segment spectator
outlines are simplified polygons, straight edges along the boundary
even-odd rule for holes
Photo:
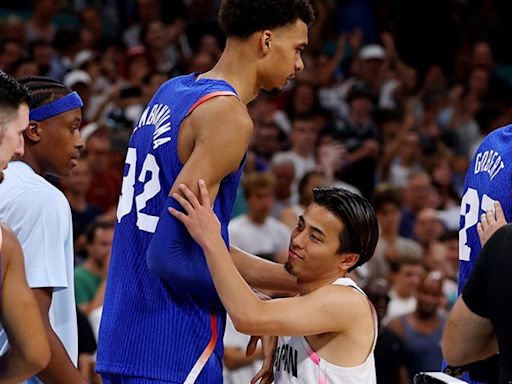
[[[407,238],[413,238],[413,229],[416,216],[419,211],[429,206],[429,194],[432,189],[431,179],[427,173],[421,171],[412,173],[409,177],[406,185],[403,191],[403,195],[404,205],[402,209],[402,218],[400,226],[400,235]]]
[[[81,312],[86,315],[90,313],[95,309],[103,306],[103,301],[107,274],[114,231],[113,224],[102,222],[93,222],[89,227],[87,231],[85,248],[87,255],[85,262],[81,265],[77,266],[74,271],[76,304]]]
[[[243,250],[252,254],[266,259],[283,263],[288,259],[288,252],[290,231],[283,223],[270,216],[274,201],[274,194],[275,182],[274,178],[271,174],[254,172],[254,173],[244,175],[243,183],[243,188],[248,207],[248,213],[237,217],[231,221],[228,227],[229,231],[230,241],[233,245]]]
[[[422,261],[415,257],[409,255],[398,258],[395,262],[391,263],[391,286],[389,293],[390,300],[387,312],[382,324],[386,325],[392,320],[396,318],[413,312],[416,308],[417,300],[416,296],[424,274],[424,267]]]
[[[116,170],[112,168],[109,156],[110,156],[111,148],[110,136],[107,128],[100,127],[87,138],[85,156],[89,161],[92,179],[87,196],[87,202],[96,206],[106,212],[116,207],[120,192],[121,176]]]
[[[368,284],[367,291],[368,297],[374,306],[378,317],[379,325],[378,337],[375,348],[375,359],[377,383],[382,384],[407,384],[410,382],[406,366],[406,354],[401,339],[393,332],[389,328],[382,325],[382,321],[386,314],[389,301],[389,286],[386,280],[382,278],[373,280]]]
[[[82,256],[85,250],[85,236],[86,228],[99,216],[104,212],[99,208],[88,203],[86,199],[86,195],[90,187],[91,181],[91,174],[89,162],[88,158],[81,158],[76,160],[76,165],[71,175],[60,180],[60,185],[69,203],[71,208],[73,227],[74,246],[75,252]]]
[[[401,339],[408,353],[408,370],[411,382],[415,374],[422,372],[437,371],[441,365],[442,359],[440,344],[442,333],[446,319],[446,316],[439,311],[439,307],[443,296],[442,291],[442,276],[439,272],[435,271],[429,273],[421,282],[418,293],[418,301],[416,309],[413,313],[407,315],[403,315],[389,323],[389,326]]]
[[[402,202],[399,193],[396,189],[384,185],[380,188],[377,188],[373,196],[372,201],[377,217],[379,224],[380,234],[374,255],[368,264],[369,279],[380,278],[387,278],[391,271],[391,264],[395,262],[402,257],[413,256],[420,260],[423,258],[423,253],[419,244],[415,241],[399,236],[399,230]]]

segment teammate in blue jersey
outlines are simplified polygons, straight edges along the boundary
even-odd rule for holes
[[[279,90],[303,68],[301,54],[308,42],[308,27],[315,19],[309,0],[223,0],[219,14],[220,25],[227,35],[225,50],[213,69],[203,74],[192,74],[172,79],[163,84],[153,97],[133,131],[127,155],[122,190],[117,212],[117,221],[99,337],[97,368],[106,383],[221,383],[225,312],[217,295],[201,249],[191,238],[181,223],[167,213],[167,206],[179,206],[169,195],[177,191],[177,186],[182,183],[197,187],[199,177],[205,180],[217,215],[221,221],[224,240],[228,244],[227,227],[253,125],[245,105],[257,96],[260,89]],[[232,248],[232,256],[242,275],[253,286],[281,290],[291,289],[293,282],[282,266],[258,259]],[[268,360],[266,368],[270,371],[272,361]]]
[[[500,202],[507,222],[512,218],[512,124],[491,132],[481,144],[472,160],[465,179],[464,192],[461,203],[461,215],[459,237],[459,294],[461,293],[466,282],[470,275],[481,249],[480,240],[477,231],[477,224],[483,214],[490,210],[494,211],[495,201]]]

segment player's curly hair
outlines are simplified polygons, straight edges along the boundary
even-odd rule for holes
[[[359,259],[356,264],[349,269],[349,272],[362,265],[368,261],[373,255],[378,240],[379,232],[378,224],[375,212],[369,201],[363,197],[341,188],[331,187],[322,187],[313,189],[313,202],[327,209],[341,220],[343,224],[343,228],[340,234],[340,247],[337,252],[338,254],[349,253],[355,253],[359,255]]]
[[[315,17],[313,8],[309,0],[223,0],[219,12],[219,22],[222,29],[228,37],[247,38],[256,32],[268,29],[270,30],[288,25],[300,19],[309,26],[314,22]]]
[[[52,102],[61,98],[72,92],[71,90],[59,81],[47,77],[37,76],[33,76],[20,79],[19,83],[27,89],[30,95],[30,108],[33,109]]]

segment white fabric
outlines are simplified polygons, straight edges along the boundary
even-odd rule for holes
[[[391,289],[388,294],[390,300],[386,314],[382,321],[382,325],[386,325],[393,319],[401,316],[406,315],[415,311],[417,303],[416,297],[412,296],[405,299],[400,297]]]
[[[78,354],[77,325],[74,292],[72,219],[69,204],[61,192],[42,177],[38,175],[25,163],[18,161],[10,163],[5,172],[4,182],[0,184],[0,215],[15,233],[23,248],[27,281],[31,288],[53,287],[52,303],[49,310],[49,319],[53,329],[62,342],[72,361],[76,366]],[[9,347],[3,327],[0,331],[0,354],[4,354]]]
[[[278,340],[278,347],[275,358],[274,365],[274,378],[276,384],[323,384],[332,383],[355,384],[376,384],[376,378],[374,354],[374,350],[377,337],[377,319],[374,311],[372,308],[372,314],[374,318],[374,329],[375,335],[371,351],[365,361],[360,365],[353,367],[344,367],[332,364],[324,360],[313,351],[304,337],[279,336]],[[362,290],[358,287],[354,281],[348,278],[340,278],[332,284],[349,286],[354,288],[362,294],[366,296]],[[314,353],[319,362],[317,364],[310,356]],[[282,356],[279,362],[278,356]]]
[[[230,242],[233,245],[245,251],[255,255],[275,255],[288,249],[290,238],[290,231],[287,226],[274,218],[269,216],[264,223],[260,225],[253,222],[249,219],[247,215],[241,215],[231,220],[228,227]]]
[[[251,380],[261,368],[262,364],[262,360],[256,360],[245,366],[234,369],[230,369],[225,366],[223,370],[224,384],[233,384],[250,383]],[[231,347],[232,348],[237,348],[244,352],[250,340],[250,336],[241,333],[236,330],[231,319],[227,315],[226,322],[226,327],[223,341],[225,348]]]

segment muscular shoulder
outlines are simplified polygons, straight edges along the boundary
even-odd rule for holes
[[[246,106],[233,96],[219,96],[211,99],[196,108],[189,118],[191,123],[197,130],[197,138],[224,137],[238,138],[250,137],[253,129],[253,123],[247,111]]]

